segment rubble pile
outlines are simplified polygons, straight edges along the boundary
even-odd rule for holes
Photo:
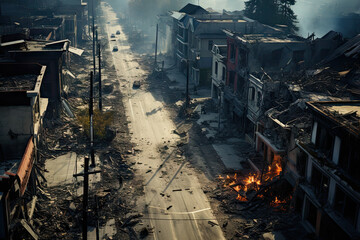
[[[227,175],[226,177],[219,176],[219,180],[223,183],[223,188],[230,188],[238,193],[236,199],[242,202],[245,202],[251,200],[255,197],[265,197],[259,193],[264,191],[264,187],[268,186],[269,182],[273,181],[279,177],[282,170],[281,161],[280,156],[274,156],[273,162],[267,166],[264,166],[262,170],[258,172],[254,172],[252,171],[245,175],[242,175],[241,172],[236,173],[232,176]],[[276,196],[272,196],[271,202],[274,204],[280,204],[279,200]]]
[[[205,189],[205,192],[209,192],[211,197],[220,201],[220,207],[224,213],[229,214],[229,219],[223,222],[223,227],[224,231],[234,231],[227,226],[231,220],[235,227],[234,238],[247,239],[260,239],[266,233],[277,231],[285,232],[290,229],[294,228],[300,219],[294,212],[292,197],[293,188],[284,178],[280,178],[278,175],[271,180],[261,184],[257,177],[253,175],[245,177],[237,176],[241,173],[237,173],[231,177],[219,178],[218,186],[214,189]],[[236,180],[241,185],[234,184]]]
[[[32,226],[44,239],[80,239],[82,220],[82,177],[77,178],[72,184],[56,187],[49,187],[43,174],[45,170],[45,161],[65,154],[71,151],[81,156],[90,155],[89,139],[79,122],[68,116],[64,109],[58,108],[59,118],[54,118],[49,113],[44,120],[44,126],[40,140],[39,152],[40,158],[38,162],[39,173],[38,184],[36,209],[33,217]],[[131,148],[127,126],[128,122],[124,114],[124,107],[121,100],[121,94],[117,94],[118,98],[109,100],[107,96],[113,92],[104,93],[104,103],[115,110],[111,112],[118,121],[111,125],[114,135],[111,142],[95,140],[95,151],[101,162],[101,181],[96,183],[89,192],[89,198],[88,225],[95,227],[98,223],[100,227],[105,226],[109,219],[115,219],[116,227],[120,228],[120,223],[127,213],[131,212],[134,206],[130,204],[135,194],[141,194],[136,188],[132,188],[129,183],[134,177],[134,172],[127,161],[128,155],[127,151]],[[74,61],[73,72],[77,77],[71,84],[70,90],[66,95],[70,109],[76,117],[78,112],[87,107],[89,75],[84,67],[91,59],[90,52],[85,51],[83,61]],[[118,231],[116,236],[123,238],[130,235],[129,231]],[[113,66],[109,66],[108,75],[114,74]],[[105,57],[104,65],[109,65],[110,61]],[[90,45],[85,48],[90,49]],[[105,79],[104,84],[108,84]],[[117,87],[116,83],[113,87]]]

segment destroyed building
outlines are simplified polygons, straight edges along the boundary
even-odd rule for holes
[[[39,40],[59,40],[64,39],[65,34],[64,27],[64,18],[60,17],[35,16],[28,17],[23,17],[17,20],[22,28],[29,29],[29,38]],[[12,39],[15,40],[20,40],[18,39]],[[22,39],[24,38],[19,38]]]
[[[212,51],[213,55],[212,60],[212,76],[211,93],[211,97],[216,101],[222,99],[222,91],[224,84],[225,86],[226,74],[226,68],[227,50],[227,46],[225,45],[216,45],[216,43],[213,47]]]
[[[301,214],[307,225],[310,230],[316,233],[316,236],[325,239],[358,239],[360,230],[360,198],[359,189],[360,153],[359,149],[360,141],[359,130],[360,110],[360,102],[355,100],[353,101],[333,101],[311,102],[307,104],[313,117],[311,135],[297,139],[296,144],[301,150],[297,157],[298,165],[302,166],[301,176],[298,181],[298,191],[296,195],[298,206],[301,210]]]
[[[64,40],[55,42],[37,41],[18,40],[13,42],[1,43],[1,52],[4,56],[19,62],[26,63],[35,62],[46,66],[47,68],[41,88],[41,95],[44,97],[49,98],[49,104],[57,104],[60,102],[66,83],[66,81],[63,72],[64,67],[67,66],[68,60],[69,40]]]
[[[231,29],[238,32],[247,33],[268,32],[280,34],[281,30],[270,27],[253,20],[245,17],[240,13],[236,14],[209,12],[197,5],[189,4],[179,11],[172,11],[169,15],[173,19],[172,23],[165,14],[158,18],[165,23],[160,24],[160,29],[167,29],[160,32],[160,42],[168,49],[173,49],[172,55],[175,59],[180,71],[185,71],[185,62],[189,62],[189,75],[191,83],[196,86],[201,85],[206,85],[211,86],[212,48],[215,44],[220,45],[226,44],[226,36],[222,29]],[[168,44],[172,44],[171,48]]]
[[[246,138],[254,146],[256,137],[255,133],[258,126],[258,120],[271,105],[270,99],[279,98],[285,98],[286,91],[281,91],[281,87],[288,88],[281,83],[287,81],[286,77],[280,77],[274,80],[271,76],[274,73],[292,73],[309,68],[330,54],[330,50],[336,48],[340,43],[338,36],[330,39],[317,39],[313,41],[308,39],[304,39],[300,37],[269,34],[242,34],[227,30],[224,30],[228,37],[227,44],[228,48],[227,59],[227,78],[226,85],[224,89],[224,105],[225,111],[233,120],[241,131],[244,130]],[[327,44],[317,44],[324,42]]]
[[[0,63],[0,113],[1,117],[0,122],[0,165],[1,175],[0,182],[1,214],[0,239],[9,239],[10,228],[15,227],[17,222],[14,222],[25,202],[19,200],[24,194],[27,189],[32,197],[34,196],[36,187],[33,172],[33,166],[37,157],[37,148],[41,131],[44,114],[47,108],[47,99],[41,97],[40,91],[46,70],[46,67],[38,64],[28,63]],[[23,219],[20,221],[27,221]]]
[[[29,29],[32,39],[55,40],[70,39],[72,46],[76,47],[82,40],[84,33],[87,20],[86,11],[87,3],[82,2],[82,0],[72,1],[67,1],[65,0],[53,2],[45,1],[16,1],[2,1],[0,4],[3,15],[6,15],[6,19],[8,19],[8,23],[6,29],[8,31],[3,33],[8,35],[11,28]]]

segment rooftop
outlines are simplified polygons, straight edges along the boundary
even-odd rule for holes
[[[257,42],[266,43],[298,43],[303,42],[296,39],[287,37],[274,36],[261,34],[246,34],[248,35],[236,36],[236,39],[246,43],[259,43]]]
[[[178,11],[181,12],[192,15],[195,14],[205,14],[209,13],[209,12],[205,10],[205,9],[200,6],[189,3],[181,9]]]
[[[21,51],[25,52],[36,51],[64,51],[67,47],[67,46],[70,41],[66,39],[59,41],[53,42],[37,40],[38,41],[33,41],[21,40],[3,43],[2,42],[1,47],[6,48],[4,47],[10,48],[9,52],[16,52]]]
[[[46,68],[38,64],[28,63],[0,63],[0,92],[24,91],[29,91],[33,90],[38,87],[36,85],[41,83],[41,80]]]
[[[244,23],[248,21],[241,19],[198,19],[196,20],[202,23],[231,23],[236,22],[240,23],[240,22]]]
[[[351,132],[357,136],[360,136],[360,100],[356,100],[352,101],[335,101],[313,102],[309,102],[307,103],[310,108],[311,109],[330,119],[337,124],[345,127]]]
[[[32,90],[34,87],[37,79],[37,75],[33,74],[15,75],[11,75],[0,73],[0,92],[16,90],[26,90],[24,91]]]

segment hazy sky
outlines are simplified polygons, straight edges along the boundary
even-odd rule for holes
[[[300,30],[299,31],[299,35],[306,36],[310,33],[315,32],[318,38],[333,29],[339,29],[338,22],[335,21],[335,18],[348,13],[353,12],[360,14],[360,0],[297,0],[296,5],[292,8],[298,17]],[[244,10],[244,0],[194,0],[195,5],[199,3],[204,8],[210,7],[218,11],[222,11],[223,9],[230,10]]]

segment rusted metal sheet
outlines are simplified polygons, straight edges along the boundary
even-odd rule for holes
[[[23,156],[17,172],[20,182],[20,195],[22,196],[24,193],[26,189],[28,182],[32,169],[34,161],[34,149],[33,138],[32,136],[29,140]]]

